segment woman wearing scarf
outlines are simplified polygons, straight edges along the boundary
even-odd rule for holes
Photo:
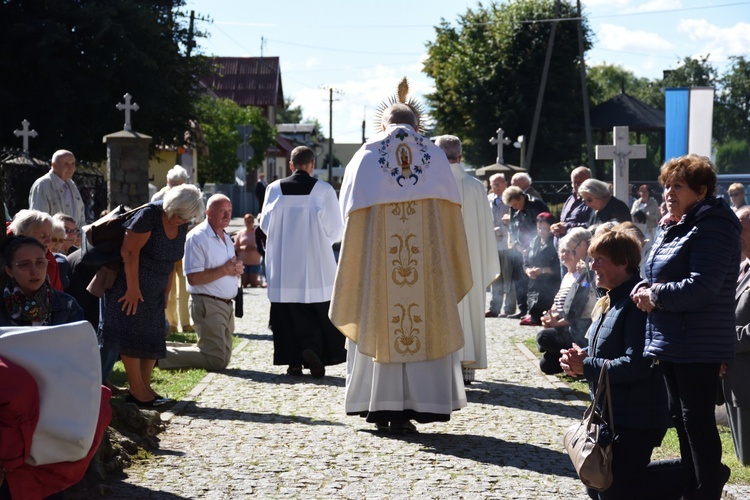
[[[47,249],[35,238],[23,236],[8,236],[3,244],[2,251],[5,263],[5,271],[10,280],[5,286],[3,292],[3,299],[0,305],[0,326],[43,326],[58,325],[84,320],[83,311],[74,298],[69,295],[54,289],[51,285],[47,273],[48,260],[46,256]]]

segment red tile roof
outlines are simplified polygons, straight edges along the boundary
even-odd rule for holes
[[[284,106],[279,57],[216,57],[212,59],[215,70],[214,74],[200,77],[200,82],[220,98],[229,98],[241,106],[253,106],[265,108],[272,106]]]

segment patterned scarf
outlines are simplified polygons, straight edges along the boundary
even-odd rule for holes
[[[44,324],[48,321],[50,313],[50,306],[52,294],[52,288],[49,282],[49,277],[46,277],[44,283],[30,299],[21,289],[15,279],[11,279],[3,291],[3,297],[6,309],[14,322],[21,325],[30,325],[34,322],[40,322]]]

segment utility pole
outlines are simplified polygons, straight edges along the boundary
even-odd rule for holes
[[[585,131],[587,146],[588,165],[594,178],[596,177],[595,168],[595,157],[590,118],[585,59],[584,57],[581,4],[580,0],[577,0],[577,14],[578,18],[577,25],[581,81]]]
[[[333,143],[332,120],[332,108],[334,100],[334,91],[338,96],[343,92],[331,86],[323,87],[323,88],[329,90],[329,140],[328,169],[328,182],[332,184],[333,152]]]
[[[532,159],[534,151],[536,137],[539,123],[546,83],[549,71],[549,67],[555,38],[557,25],[558,21],[554,20],[552,23],[543,70],[532,126],[530,141],[526,159],[530,169],[532,163]],[[555,4],[555,19],[559,18],[560,5],[560,1],[557,0]]]
[[[193,48],[196,44],[194,40],[194,30],[195,14],[194,10],[191,10],[190,15],[188,33],[188,39],[187,43],[186,54],[187,58],[191,58],[191,53]]]

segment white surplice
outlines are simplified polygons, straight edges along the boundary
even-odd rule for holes
[[[485,324],[486,287],[496,278],[500,271],[492,212],[487,202],[487,194],[483,183],[465,172],[462,163],[452,163],[451,167],[462,202],[462,215],[467,238],[473,283],[471,289],[458,305],[465,343],[464,348],[460,351],[462,366],[474,369],[482,369],[487,368]]]
[[[260,226],[267,236],[266,253],[266,267],[269,301],[279,303],[317,303],[330,301],[337,266],[331,244],[340,240],[343,230],[343,224],[335,191],[328,183],[318,180],[309,195],[283,195],[279,181],[272,183],[267,189]]]

